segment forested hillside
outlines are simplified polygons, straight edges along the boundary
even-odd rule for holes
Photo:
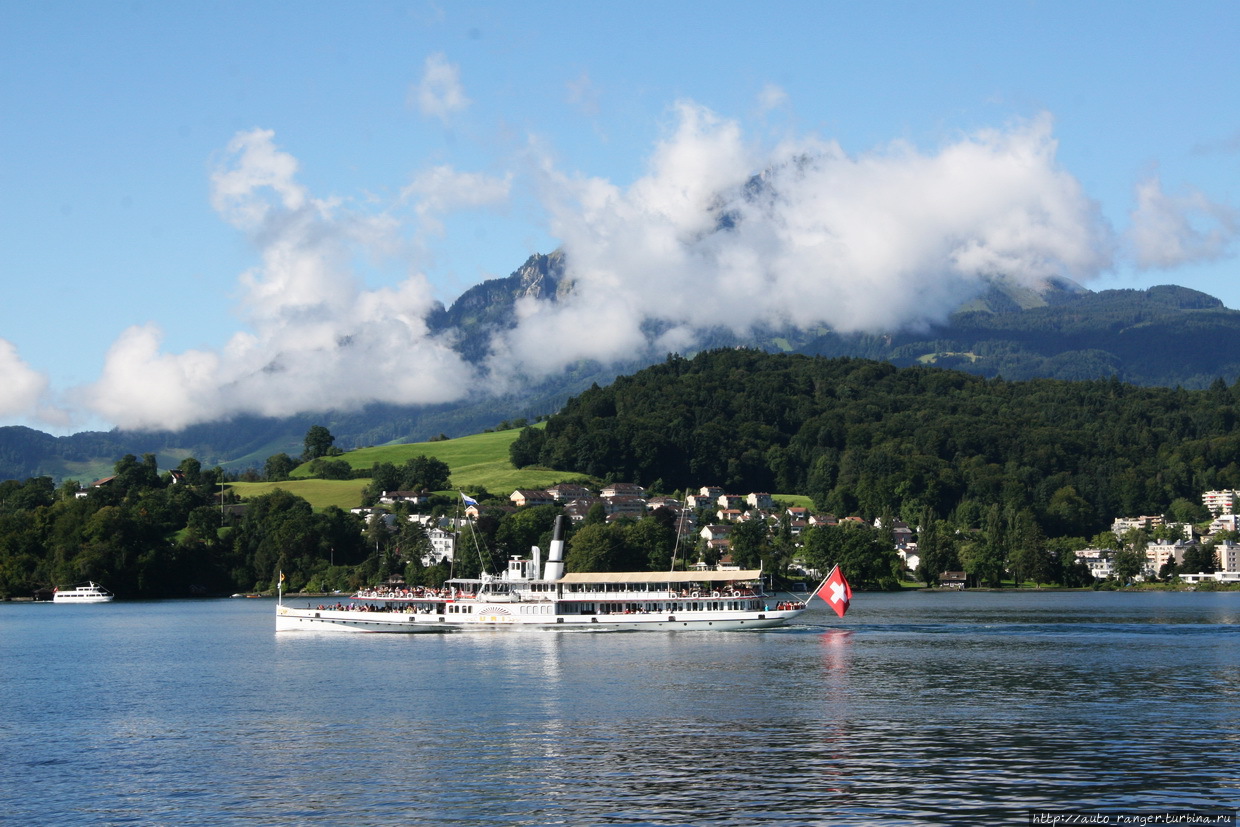
[[[796,349],[811,355],[863,357],[889,361],[896,365],[935,364],[985,376],[1012,379],[1050,378],[1080,380],[1115,377],[1132,384],[1202,389],[1219,377],[1234,378],[1240,374],[1240,312],[1226,308],[1215,297],[1177,286],[1159,286],[1144,290],[1117,290],[1050,294],[1054,300],[1042,306],[1014,307],[1008,293],[995,289],[955,313],[948,322],[922,331],[896,331],[879,335],[840,336],[829,332]]]
[[[858,514],[868,519],[890,513],[912,519],[926,508],[962,527],[980,526],[991,505],[1031,511],[1048,534],[1085,536],[1106,528],[1116,515],[1163,514],[1174,506],[1200,518],[1200,495],[1205,489],[1240,486],[1240,433],[1235,433],[1238,387],[1218,381],[1205,391],[1137,387],[1114,380],[1013,382],[924,367],[899,368],[874,361],[769,354],[752,350],[721,350],[688,359],[675,358],[574,398],[540,431],[529,429],[514,444],[514,460],[673,489],[713,484],[730,490],[808,493],[822,509],[841,515]]]
[[[996,278],[983,294],[967,301],[948,321],[925,330],[842,335],[823,329],[756,329],[743,336],[725,328],[696,331],[696,349],[751,346],[767,351],[882,360],[901,366],[924,364],[955,368],[988,377],[1084,380],[1114,378],[1133,384],[1203,389],[1219,376],[1230,382],[1240,375],[1240,313],[1206,294],[1176,286],[1092,292],[1065,280],[1053,280],[1035,289]],[[181,432],[85,432],[59,438],[21,427],[0,427],[0,480],[50,474],[55,480],[101,476],[123,455],[154,453],[165,468],[188,456],[231,470],[260,467],[268,455],[294,450],[308,426],[321,423],[330,428],[342,448],[426,440],[442,434],[454,437],[476,433],[504,419],[540,417],[557,411],[568,397],[624,373],[633,373],[666,354],[637,349],[628,360],[606,365],[585,360],[503,398],[481,394],[459,402],[428,406],[372,405],[356,411],[322,411],[281,419],[247,417],[189,427]],[[532,256],[507,278],[487,281],[466,291],[450,308],[436,310],[427,321],[434,331],[452,335],[458,350],[473,363],[485,361],[495,332],[513,326],[517,299],[554,303],[572,291],[561,253]],[[651,323],[648,331],[653,339],[667,326]]]

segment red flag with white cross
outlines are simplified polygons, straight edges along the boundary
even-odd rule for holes
[[[850,586],[837,564],[825,579],[816,592],[817,596],[821,597],[836,613],[841,618],[845,615],[850,603],[852,594]]]

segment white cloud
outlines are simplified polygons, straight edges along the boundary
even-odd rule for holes
[[[3,390],[0,394],[0,417],[33,417],[38,415],[38,406],[48,387],[47,377],[32,368],[21,359],[15,346],[7,340],[0,339],[0,386]]]
[[[449,63],[443,53],[436,53],[429,56],[425,61],[422,79],[410,90],[410,100],[424,115],[437,118],[446,123],[450,115],[467,108],[470,104],[459,78],[459,67],[455,64]]]
[[[599,112],[599,105],[600,93],[588,73],[583,70],[579,76],[566,84],[566,101],[587,117],[595,117]]]
[[[304,189],[294,181],[299,165],[293,156],[276,149],[272,140],[275,134],[269,130],[257,129],[237,134],[229,143],[226,153],[237,158],[236,164],[219,167],[212,176],[212,205],[221,216],[236,226],[246,229],[260,225],[272,209],[299,210],[306,204],[307,196]],[[255,193],[264,193],[275,198],[258,198]]]
[[[435,304],[426,278],[414,271],[393,287],[368,290],[352,267],[361,254],[379,260],[405,249],[408,230],[394,213],[361,212],[347,201],[316,198],[297,181],[298,161],[276,146],[271,131],[242,132],[230,144],[213,178],[212,202],[223,218],[246,233],[257,249],[257,265],[239,277],[239,311],[246,328],[217,352],[162,353],[160,330],[150,325],[129,329],[113,345],[102,378],[85,394],[95,412],[123,427],[172,428],[247,412],[276,416],[314,410],[355,408],[370,402],[414,404],[454,401],[484,386],[504,391],[583,359],[610,362],[693,347],[703,329],[723,326],[742,333],[760,325],[830,326],[842,332],[889,330],[939,320],[996,274],[1032,284],[1059,274],[1085,280],[1111,264],[1113,234],[1076,179],[1060,167],[1049,117],[972,134],[929,152],[899,142],[862,155],[848,155],[835,143],[811,136],[764,148],[747,139],[739,124],[689,101],[674,106],[674,128],[653,149],[644,175],[626,186],[562,171],[543,158],[535,174],[551,234],[561,240],[574,290],[556,303],[522,300],[514,328],[497,336],[489,364],[473,370],[424,321]],[[441,164],[416,175],[401,193],[400,205],[414,204],[415,233],[436,234],[446,213],[506,203],[519,176],[470,173]]]
[[[889,330],[940,319],[982,286],[984,277],[1002,275],[1032,284],[1057,274],[1086,279],[1111,264],[1111,232],[1076,180],[1059,166],[1049,117],[965,137],[930,154],[900,143],[863,156],[849,156],[833,143],[809,138],[760,151],[746,142],[738,124],[691,103],[681,103],[675,132],[656,147],[647,174],[626,189],[602,180],[568,176],[548,167],[545,177],[553,230],[563,241],[575,293],[560,305],[529,308],[519,327],[503,336],[496,349],[495,372],[543,374],[575,358],[614,360],[636,355],[646,343],[642,325],[653,319],[671,327],[652,350],[691,340],[693,330],[722,325],[742,333],[758,325],[828,325],[842,332]]]
[[[350,266],[360,252],[379,257],[400,244],[391,238],[396,229],[390,217],[355,214],[339,204],[311,198],[295,180],[296,162],[274,146],[271,132],[256,131],[237,136],[214,179],[213,202],[226,220],[247,230],[258,251],[261,263],[241,276],[241,312],[251,329],[234,335],[222,352],[190,351],[174,355],[160,352],[161,332],[152,324],[126,330],[109,351],[102,378],[83,392],[92,411],[124,428],[177,428],[243,413],[282,416],[309,410],[350,409],[375,401],[409,404],[446,402],[467,393],[472,373],[446,341],[430,334],[423,319],[435,303],[425,277],[413,273],[395,287],[366,290]]]
[[[758,100],[760,111],[766,113],[788,104],[788,96],[784,89],[776,84],[767,83],[759,93]]]
[[[1131,225],[1128,235],[1137,263],[1144,268],[1170,268],[1189,263],[1217,260],[1230,252],[1240,232],[1240,217],[1234,209],[1214,203],[1198,190],[1187,190],[1179,195],[1167,195],[1156,176],[1140,183],[1135,190],[1137,203],[1131,215]]]
[[[419,173],[402,192],[402,198],[417,200],[415,212],[421,221],[423,232],[442,232],[443,226],[438,217],[444,213],[464,208],[475,208],[502,204],[508,199],[514,176],[510,173],[501,178],[480,173],[459,172],[449,165],[440,165]]]

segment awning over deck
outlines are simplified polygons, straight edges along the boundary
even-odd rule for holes
[[[572,573],[564,575],[558,582],[563,584],[638,583],[665,584],[687,584],[709,582],[726,582],[759,580],[762,574],[761,570],[711,570],[706,571],[636,572],[622,572]]]

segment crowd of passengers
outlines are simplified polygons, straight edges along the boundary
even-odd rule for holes
[[[394,587],[382,586],[369,589],[359,590],[355,595],[360,598],[375,599],[390,599],[439,598],[453,599],[474,596],[452,587],[438,589],[427,587]],[[742,598],[755,596],[755,592],[750,588],[738,587],[729,587],[722,590],[711,591],[687,588],[679,590],[670,590],[670,596],[688,599],[708,597]]]
[[[316,610],[364,612],[378,612],[419,613],[434,613],[434,606],[430,604],[397,604],[387,603],[382,606],[362,603],[354,604],[344,604],[339,602],[334,605],[319,604]]]
[[[379,599],[391,598],[398,599],[421,598],[434,598],[441,597],[448,598],[460,596],[459,590],[452,588],[434,589],[436,588],[418,586],[414,587],[402,587],[396,588],[385,586],[381,586],[369,589],[359,590],[355,596],[364,598]]]

